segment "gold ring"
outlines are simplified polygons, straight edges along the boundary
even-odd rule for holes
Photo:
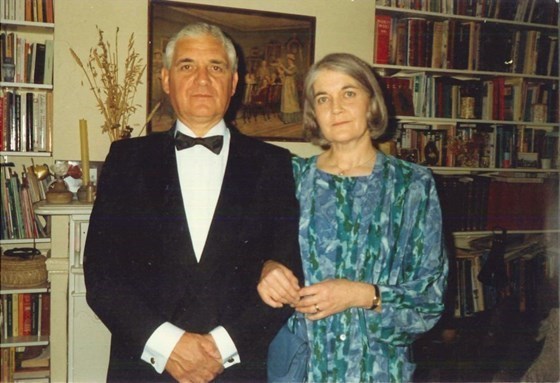
[[[321,311],[318,305],[319,304],[315,304],[315,306],[316,312],[317,312]]]

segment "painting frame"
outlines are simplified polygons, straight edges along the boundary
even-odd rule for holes
[[[239,64],[239,83],[224,119],[228,125],[237,128],[241,133],[264,140],[281,141],[305,141],[303,135],[303,83],[305,74],[314,61],[315,45],[316,17],[311,16],[189,3],[175,0],[149,0],[148,48],[147,73],[148,78],[147,107],[148,114],[159,104],[147,128],[148,133],[168,130],[172,125],[175,117],[167,96],[161,88],[161,72],[165,47],[170,38],[184,26],[192,22],[204,22],[218,26],[233,40],[238,52]]]

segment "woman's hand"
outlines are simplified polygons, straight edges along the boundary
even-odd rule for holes
[[[344,279],[331,279],[300,289],[301,300],[296,306],[296,311],[306,314],[307,318],[311,320],[323,319],[324,318],[352,307],[370,308],[375,292],[373,286],[369,284],[360,282],[355,282]]]
[[[262,300],[271,307],[279,308],[286,304],[294,306],[299,302],[300,291],[299,283],[292,271],[278,262],[269,260],[263,266],[259,283],[257,287],[258,292]]]

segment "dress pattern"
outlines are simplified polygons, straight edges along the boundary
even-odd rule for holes
[[[415,365],[408,359],[409,346],[417,336],[432,328],[437,322],[444,308],[443,299],[448,269],[441,229],[441,212],[433,178],[429,170],[378,152],[375,167],[370,175],[361,177],[342,177],[326,173],[316,168],[317,157],[304,158],[294,157],[293,164],[297,196],[301,207],[299,237],[306,286],[328,279],[338,278],[378,284],[382,299],[382,312],[378,312],[360,308],[352,308],[318,321],[306,321],[311,350],[307,382],[402,382],[411,380]]]

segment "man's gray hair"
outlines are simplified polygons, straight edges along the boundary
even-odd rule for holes
[[[169,69],[172,63],[175,47],[178,40],[189,37],[198,37],[206,35],[210,35],[222,43],[227,55],[230,67],[233,73],[237,71],[238,61],[236,49],[231,39],[217,26],[205,23],[194,23],[186,26],[170,39],[165,49],[165,54],[163,58],[163,62],[166,69]]]

